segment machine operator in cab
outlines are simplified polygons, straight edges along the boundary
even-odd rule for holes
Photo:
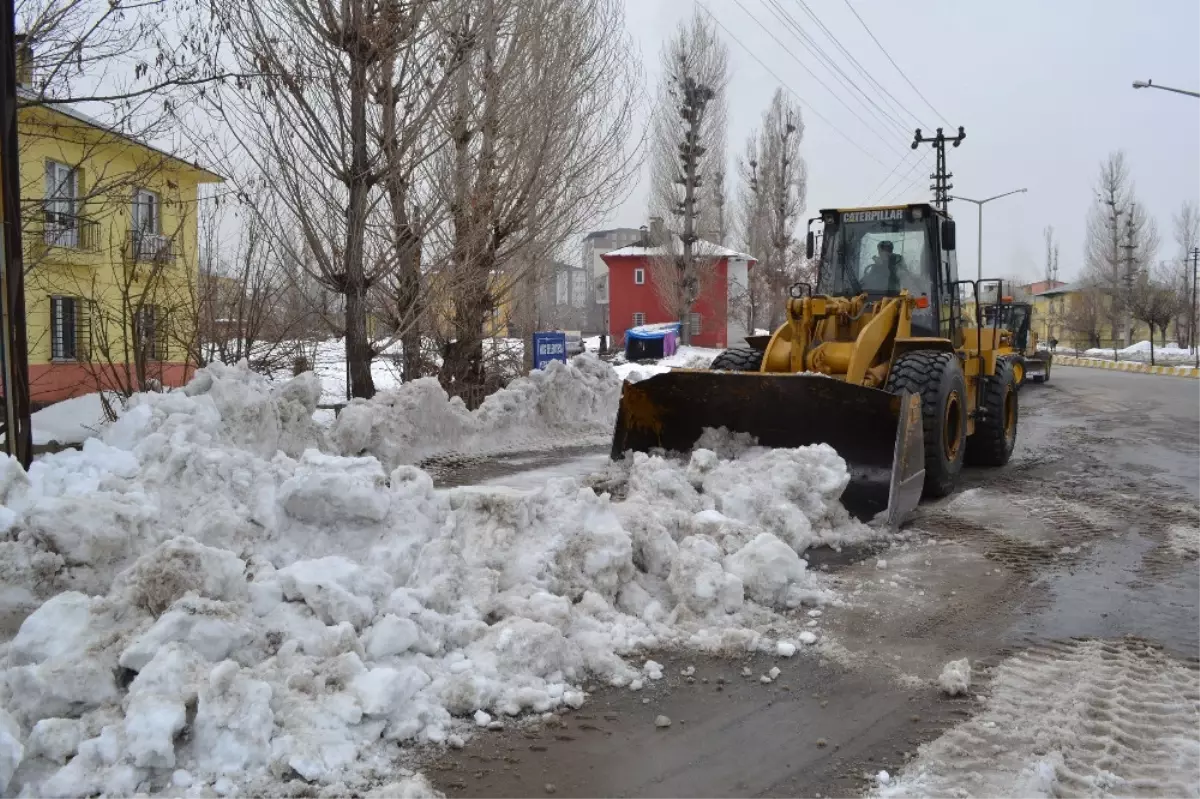
[[[913,297],[928,293],[930,289],[928,280],[908,269],[901,256],[893,253],[893,243],[889,240],[879,241],[876,255],[865,271],[861,284],[863,288],[869,291],[892,295],[898,294],[900,290],[907,289]]]

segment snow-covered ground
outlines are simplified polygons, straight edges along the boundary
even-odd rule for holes
[[[879,780],[878,797],[978,796],[1056,797],[1061,796],[1196,796],[1200,785],[1200,741],[1196,740],[1200,709],[1195,670],[1152,647],[1134,642],[1081,641],[1023,651],[997,666],[982,711],[932,742],[921,746],[917,757],[906,765],[899,779]]]
[[[830,579],[808,571],[800,553],[813,544],[861,541],[876,533],[851,519],[837,500],[849,480],[844,461],[828,446],[765,451],[713,432],[685,463],[639,454],[619,466],[627,498],[617,503],[565,477],[534,491],[479,487],[436,492],[430,476],[406,462],[449,446],[490,446],[565,432],[611,415],[620,382],[610,367],[586,355],[515,382],[471,414],[423,380],[350,406],[328,432],[312,421],[323,388],[312,373],[278,384],[238,367],[212,366],[181,391],[137,396],[119,420],[78,450],[45,456],[26,473],[12,460],[0,462],[0,616],[17,634],[0,646],[0,792],[25,796],[279,794],[296,778],[332,790],[420,795],[429,789],[419,776],[397,777],[397,746],[421,741],[457,745],[478,726],[504,725],[514,715],[581,706],[590,680],[631,687],[652,676],[637,656],[640,648],[677,646],[712,652],[791,651],[820,637],[779,611],[841,601]]]
[[[1165,346],[1155,344],[1153,349],[1156,363],[1161,364],[1189,363],[1195,359],[1195,353],[1187,348],[1172,344]],[[1150,363],[1151,345],[1149,341],[1144,340],[1127,347],[1116,350],[1118,359],[1122,361],[1134,361]],[[1114,350],[1110,348],[1094,348],[1086,350],[1081,353],[1082,357],[1110,360],[1114,360]]]

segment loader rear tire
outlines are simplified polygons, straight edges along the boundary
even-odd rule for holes
[[[1002,358],[997,360],[995,374],[984,379],[980,404],[981,415],[976,419],[975,433],[967,439],[967,458],[970,465],[996,467],[1005,465],[1010,459],[1015,443],[1019,419],[1018,388],[1011,361]]]
[[[737,347],[727,349],[720,353],[712,362],[710,369],[714,370],[749,372],[756,372],[760,370],[764,354],[763,351],[748,347]]]
[[[930,498],[944,497],[954,490],[963,466],[966,446],[966,423],[969,411],[965,379],[957,356],[950,351],[918,350],[902,354],[893,362],[886,385],[887,390],[894,393],[909,391],[921,399],[924,446],[925,476],[923,495]]]

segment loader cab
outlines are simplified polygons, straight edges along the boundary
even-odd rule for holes
[[[998,327],[1010,331],[1012,338],[1012,345],[1014,350],[1022,353],[1027,350],[1029,341],[1032,312],[1032,306],[1028,303],[1013,303],[1010,298],[1006,298],[1000,305],[992,304],[983,306],[983,317],[985,326],[991,326],[996,324],[996,315],[999,314]]]
[[[949,289],[957,280],[954,221],[927,203],[888,207],[822,210],[820,217],[810,220],[806,249],[810,258],[819,253],[817,293],[829,296],[855,296],[865,293],[872,300],[898,295],[904,288],[918,300],[912,321],[914,335],[954,338],[959,303]],[[814,223],[819,223],[820,233],[814,232]]]

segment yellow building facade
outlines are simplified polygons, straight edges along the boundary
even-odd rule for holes
[[[66,108],[32,105],[20,109],[18,130],[22,207],[22,231],[29,354],[31,401],[38,405],[102,389],[126,391],[181,384],[189,378],[195,331],[198,258],[198,206],[200,185],[221,181],[217,174],[109,129],[90,117]]]

